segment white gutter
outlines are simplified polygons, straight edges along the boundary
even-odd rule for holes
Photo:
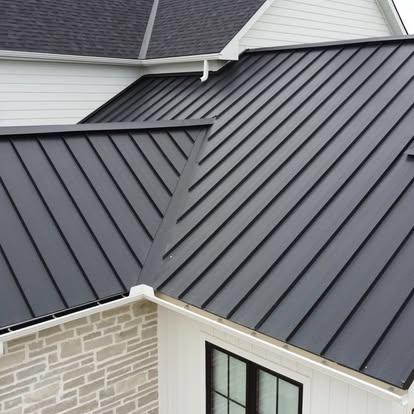
[[[43,53],[16,51],[0,50],[0,59],[15,60],[41,61],[50,62],[73,63],[105,64],[110,65],[140,66],[142,67],[158,65],[179,63],[198,62],[216,60],[230,60],[235,58],[230,58],[226,55],[221,53],[172,57],[152,59],[127,59],[103,57],[84,56],[74,55],[67,55]]]
[[[11,340],[32,334],[42,330],[90,315],[136,302],[142,300],[148,300],[152,301],[155,296],[153,289],[145,285],[141,285],[131,289],[129,296],[109,302],[101,304],[82,310],[48,320],[13,331],[4,334],[0,336],[0,344],[7,342]]]
[[[245,341],[268,349],[268,350],[318,371],[337,378],[350,384],[357,386],[375,394],[392,400],[402,405],[407,405],[409,401],[407,392],[402,396],[391,390],[386,389],[331,367],[326,363],[319,362],[293,351],[293,347],[286,345],[277,345],[258,337],[256,332],[247,333],[228,325],[221,319],[216,320],[190,310],[189,305],[183,304],[180,306],[156,296],[152,288],[146,285],[139,285],[131,288],[129,296],[56,318],[37,324],[26,327],[19,330],[7,333],[0,336],[0,359],[4,348],[4,343],[16,338],[26,336],[42,330],[93,314],[143,300],[148,300],[172,311],[179,313],[199,322],[209,325],[227,334],[236,336]]]

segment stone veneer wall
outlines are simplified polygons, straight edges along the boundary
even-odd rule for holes
[[[47,329],[25,337],[9,341],[6,345],[6,354],[0,357],[0,414],[130,414],[158,414],[158,404],[157,306],[149,302],[139,302],[135,304],[112,309]]]

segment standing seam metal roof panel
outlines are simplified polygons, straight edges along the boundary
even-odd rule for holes
[[[140,282],[150,284],[163,293],[401,388],[408,388],[413,379],[414,357],[414,338],[409,324],[413,322],[414,258],[410,253],[413,240],[414,160],[405,153],[413,145],[414,99],[414,39],[325,45],[295,49],[285,48],[245,53],[237,63],[230,64],[201,84],[194,76],[167,76],[142,78],[88,119],[94,122],[173,119],[192,117],[216,117],[216,121],[201,148],[184,196],[173,217],[158,237],[164,241],[152,253],[152,265],[141,273]]]
[[[9,128],[0,131],[0,280],[0,330],[41,318],[126,293],[135,285],[168,207],[182,172],[193,150],[194,143],[204,132],[206,122],[181,122],[167,124],[159,123],[114,125],[107,129],[103,125],[89,126]]]

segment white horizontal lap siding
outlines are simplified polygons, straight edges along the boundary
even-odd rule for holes
[[[108,65],[61,63],[4,60],[0,60],[0,126],[34,125],[45,124],[71,124],[76,123],[121,91],[137,79],[140,73],[138,67],[128,67]]]
[[[272,4],[240,41],[240,46],[242,50],[250,48],[280,46],[294,44],[376,37],[389,36],[392,32],[375,0],[275,0]]]
[[[407,407],[386,397],[381,396],[324,373],[320,372],[281,356],[259,345],[254,345],[232,335],[227,334],[217,329],[160,307],[159,311],[160,399],[160,414],[178,413],[183,414],[205,413],[205,342],[208,341],[279,373],[304,383],[304,409],[303,414],[407,414]]]

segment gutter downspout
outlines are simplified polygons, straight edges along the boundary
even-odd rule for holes
[[[203,69],[203,75],[200,79],[202,83],[203,82],[207,81],[207,80],[209,76],[209,62],[208,60],[204,60]]]

